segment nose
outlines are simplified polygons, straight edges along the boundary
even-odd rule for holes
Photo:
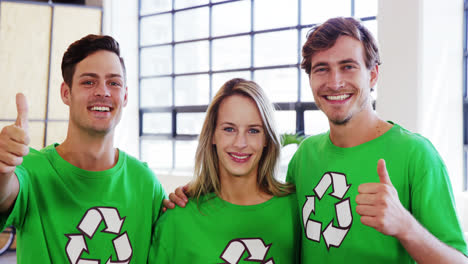
[[[95,87],[94,95],[100,97],[109,97],[110,95],[110,90],[105,83],[101,82]]]
[[[246,147],[247,145],[247,138],[245,134],[246,133],[239,132],[241,133],[237,133],[237,134],[234,141],[234,146],[237,148],[241,149]]]
[[[328,76],[327,85],[330,89],[337,90],[341,89],[344,85],[344,80],[343,82],[342,76],[340,72],[336,70],[330,70],[330,71]]]

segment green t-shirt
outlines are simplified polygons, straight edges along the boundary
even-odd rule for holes
[[[300,223],[298,218],[297,199],[295,193],[284,197],[274,197],[267,201],[258,205],[242,206],[229,203],[219,198],[212,193],[202,198],[199,208],[196,201],[190,200],[185,208],[176,208],[165,213],[158,222],[152,245],[150,250],[149,263],[154,264],[171,264],[178,263],[204,264],[227,263],[255,263],[276,264],[285,263],[290,264],[299,263],[300,237]]]
[[[451,186],[444,163],[431,143],[422,136],[410,132],[395,124],[392,128],[380,137],[360,145],[349,148],[341,148],[333,145],[327,133],[307,138],[301,145],[289,163],[287,181],[296,183],[298,205],[301,209],[302,233],[302,263],[414,263],[408,253],[396,238],[384,235],[360,222],[360,216],[356,212],[356,199],[359,185],[368,182],[379,182],[377,171],[377,163],[379,159],[384,158],[390,178],[397,191],[402,205],[426,228],[440,240],[467,255],[466,244],[456,212]]]
[[[15,172],[19,180],[20,187],[18,196],[10,214],[1,216],[0,221],[2,227],[13,225],[17,230],[17,256],[19,264],[32,263],[52,263],[56,264],[67,263],[105,263],[110,259],[114,263],[146,263],[152,234],[159,215],[160,207],[165,194],[159,182],[147,165],[120,151],[117,164],[111,169],[97,172],[83,170],[70,164],[60,157],[55,148],[58,145],[51,145],[40,151],[32,149],[24,159],[23,164],[16,168]]]

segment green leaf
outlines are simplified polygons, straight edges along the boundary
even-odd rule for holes
[[[281,143],[282,147],[286,146],[290,144],[295,144],[299,145],[305,138],[306,137],[298,133],[294,134],[295,133],[286,133],[281,135]]]

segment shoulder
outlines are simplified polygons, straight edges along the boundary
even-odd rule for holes
[[[288,206],[294,206],[294,208],[297,204],[297,197],[296,193],[290,193],[290,194],[283,196],[279,196],[275,197],[275,202],[276,204],[280,204]]]
[[[396,144],[402,145],[411,150],[419,151],[423,150],[433,152],[437,152],[430,140],[423,136],[417,133],[414,133],[408,130],[397,124],[394,124],[394,126],[390,132],[389,136],[389,140],[391,140],[393,144],[398,143]]]
[[[296,155],[298,155],[304,152],[308,152],[317,149],[318,146],[327,142],[329,133],[328,132],[326,133],[319,134],[311,136],[310,136],[303,140],[299,146],[295,154]]]
[[[197,206],[196,201],[195,201],[191,199],[189,201],[184,208],[177,206],[173,209],[169,209],[161,215],[158,221],[158,228],[160,224],[164,226],[167,225],[178,225],[179,223],[183,225],[186,220],[187,222],[187,219],[191,219],[198,209]]]
[[[407,158],[409,163],[414,165],[415,169],[428,168],[426,169],[433,168],[431,169],[441,168],[445,169],[445,165],[440,155],[430,140],[421,135],[417,133],[414,133],[396,124],[394,125],[396,126],[392,129],[391,134],[388,139],[393,149],[400,150],[401,155]]]
[[[123,159],[123,169],[126,175],[139,180],[137,182],[145,184],[148,187],[153,186],[153,189],[162,195],[166,195],[161,184],[151,168],[150,169],[146,162],[143,162],[119,149],[119,159]]]
[[[55,149],[52,145],[40,150],[40,151],[33,148],[29,148],[29,153],[25,156],[23,158],[23,163],[19,166],[17,168],[25,170],[30,170],[34,169],[34,171],[38,171],[38,168],[45,168],[49,166],[52,162],[52,158],[51,156],[53,151],[55,151]]]
[[[154,177],[154,174],[152,170],[151,170],[146,162],[143,162],[134,157],[119,149],[119,159],[123,159],[124,165],[129,172],[134,173],[138,173],[142,175],[143,176],[144,175]]]
[[[306,156],[315,155],[314,152],[318,152],[324,149],[329,139],[329,133],[327,132],[328,133],[324,133],[307,137],[299,146],[292,158],[291,161],[293,161],[297,159],[302,159],[308,157]]]
[[[322,143],[326,141],[329,137],[329,133],[327,132],[325,133],[323,133],[315,135],[310,136],[305,139],[301,144],[299,148],[305,148],[313,146],[316,144]]]

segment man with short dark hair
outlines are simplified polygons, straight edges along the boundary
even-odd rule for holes
[[[316,105],[328,116],[330,132],[309,137],[302,143],[289,164],[287,180],[295,184],[303,227],[302,248],[302,263],[415,263],[467,263],[467,248],[456,212],[450,181],[444,163],[431,143],[420,135],[409,132],[396,123],[383,121],[373,110],[370,93],[378,80],[380,59],[376,42],[368,30],[356,19],[338,17],[329,20],[311,30],[303,47],[303,58],[302,67],[308,75]]]
[[[18,263],[146,263],[150,242],[162,201],[165,195],[161,185],[148,166],[113,146],[114,129],[120,120],[123,107],[127,105],[127,91],[124,62],[120,55],[119,44],[110,36],[89,35],[70,45],[63,57],[62,66],[63,83],[61,87],[61,97],[70,110],[67,137],[61,144],[53,144],[39,151],[28,148],[29,138],[26,96],[18,94],[16,99],[18,116],[15,124],[3,128],[0,137],[0,220],[2,227],[15,225],[18,236]]]

